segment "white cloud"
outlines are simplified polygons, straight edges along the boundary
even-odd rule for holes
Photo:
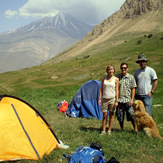
[[[87,22],[94,23],[98,23],[108,17],[116,11],[119,10],[119,9],[124,2],[126,0],[40,0],[28,0],[28,1],[23,7],[19,9],[19,15],[21,16],[30,17],[28,16],[35,17],[43,17],[53,13],[53,14],[58,12],[58,10],[61,11],[63,11],[77,18]]]
[[[15,10],[14,11],[10,10],[6,10],[4,14],[6,16],[4,17],[11,18],[19,13]]]

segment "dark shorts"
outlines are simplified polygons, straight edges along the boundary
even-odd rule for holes
[[[125,111],[126,113],[127,121],[131,121],[134,120],[134,115],[133,117],[134,112],[134,108],[131,106],[129,106],[129,103],[118,103],[118,108],[117,106],[116,112],[117,120],[120,121],[124,121],[125,115]]]

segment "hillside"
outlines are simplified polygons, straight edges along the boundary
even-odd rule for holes
[[[54,63],[69,59],[75,57],[82,55],[84,55],[93,49],[95,50],[93,51],[99,51],[104,49],[99,49],[100,44],[105,44],[103,43],[107,41],[107,48],[110,47],[116,46],[134,38],[142,36],[146,34],[163,32],[163,1],[161,0],[146,0],[148,1],[140,0],[126,0],[119,10],[105,20],[99,25],[95,26],[93,30],[89,33],[80,41],[71,47],[59,54],[57,56],[45,63]],[[106,47],[101,46],[104,48]]]
[[[113,156],[122,163],[137,162],[147,162],[151,163],[156,162],[162,162],[163,158],[163,142],[155,138],[149,138],[142,133],[136,134],[133,131],[131,124],[125,121],[125,127],[123,132],[121,131],[117,120],[115,118],[114,129],[111,136],[100,137],[99,134],[100,133],[101,121],[90,118],[89,119],[83,118],[68,118],[63,114],[58,112],[57,104],[62,100],[66,100],[70,103],[79,88],[87,81],[93,79],[101,80],[102,76],[104,76],[106,67],[109,64],[113,64],[116,69],[115,75],[120,72],[119,65],[123,62],[127,62],[129,65],[129,73],[133,74],[139,66],[136,62],[139,52],[146,52],[146,54],[149,59],[148,65],[154,68],[158,74],[159,82],[158,87],[153,97],[153,104],[152,115],[159,129],[161,137],[163,134],[163,120],[162,116],[163,112],[163,101],[162,97],[163,87],[163,71],[162,67],[163,63],[163,33],[158,33],[149,38],[144,36],[131,40],[111,48],[105,50],[100,53],[99,52],[90,57],[81,57],[77,59],[65,61],[59,63],[43,65],[13,72],[8,72],[0,74],[0,90],[1,94],[5,94],[14,95],[25,100],[33,106],[45,117],[60,140],[62,140],[65,144],[70,146],[70,148],[66,150],[63,149],[53,150],[51,154],[45,157],[40,161],[21,160],[15,162],[30,163],[34,162],[39,163],[67,162],[67,160],[63,158],[63,154],[71,154],[75,149],[81,145],[85,146],[90,145],[91,142],[95,142],[101,145],[107,159],[109,159]],[[110,55],[107,54],[109,50]]]

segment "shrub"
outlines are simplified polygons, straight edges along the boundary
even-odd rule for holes
[[[138,40],[137,43],[137,44],[141,44],[142,42],[142,40]]]
[[[150,34],[149,33],[148,38],[151,38],[153,35],[154,34]]]
[[[89,58],[89,55],[85,56],[84,55],[84,59]]]

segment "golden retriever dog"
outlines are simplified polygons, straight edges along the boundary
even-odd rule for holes
[[[145,133],[146,134],[151,137],[154,136],[163,140],[163,138],[160,136],[159,131],[156,125],[156,124],[151,116],[146,112],[145,107],[142,101],[140,100],[136,100],[133,105],[134,109],[134,113],[135,125],[135,131],[137,132],[139,130],[143,130]]]

